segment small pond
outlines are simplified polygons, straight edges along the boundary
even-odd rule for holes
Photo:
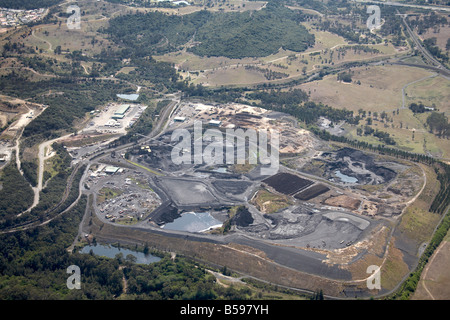
[[[129,254],[133,255],[136,259],[136,263],[141,264],[148,264],[160,261],[161,258],[154,256],[150,254],[144,254],[143,252],[139,252],[128,249],[115,247],[107,245],[102,245],[99,244],[95,245],[87,245],[79,252],[84,253],[88,253],[92,250],[93,254],[110,258],[115,258],[116,254],[122,253],[124,259]]]
[[[117,94],[117,98],[118,97],[122,99],[128,100],[135,101],[139,98],[139,94]]]
[[[335,172],[336,176],[343,182],[350,183],[354,183],[358,182],[358,179],[344,174],[342,174],[339,170]]]

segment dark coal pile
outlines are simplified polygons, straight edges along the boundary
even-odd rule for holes
[[[253,223],[254,220],[249,210],[245,207],[242,206],[238,208],[236,213],[231,220],[231,224],[236,225],[240,227],[246,227]]]
[[[382,166],[377,165],[371,155],[363,153],[362,151],[349,148],[344,148],[339,150],[336,154],[336,160],[342,160],[346,157],[350,158],[354,167],[362,167],[364,166],[366,170],[371,172],[378,176],[383,178],[384,182],[388,182],[396,177],[396,172],[392,170]],[[351,176],[355,176],[358,180],[365,181],[367,177],[371,176],[367,174],[360,174],[350,171],[344,162],[336,161],[336,169],[341,169],[341,173],[347,174]]]
[[[279,173],[261,181],[273,188],[278,192],[288,195],[292,195],[309,186],[313,184],[313,182],[309,180],[301,178],[298,176],[288,173]]]
[[[165,203],[153,212],[151,220],[158,225],[164,225],[164,224],[173,222],[173,221],[181,216],[178,209],[171,204],[169,203]]]
[[[322,184],[317,184],[305,190],[298,193],[294,196],[297,199],[305,201],[312,199],[330,190],[328,187]]]
[[[193,164],[187,163],[189,164],[182,164],[176,165],[171,159],[171,154],[173,147],[168,145],[157,145],[155,146],[151,146],[151,152],[142,156],[144,163],[151,168],[159,168],[164,171],[173,172],[175,171],[186,170],[193,167]]]

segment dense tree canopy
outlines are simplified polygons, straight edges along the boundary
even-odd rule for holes
[[[26,9],[28,10],[32,9],[43,8],[52,6],[61,2],[63,0],[0,0],[0,8],[22,9]]]
[[[314,44],[314,37],[300,23],[303,19],[302,14],[293,11],[283,6],[275,4],[270,4],[260,11],[246,12],[213,13],[205,10],[182,16],[169,15],[159,12],[140,13],[121,16],[110,20],[110,24],[106,31],[114,41],[132,49],[135,56],[144,56],[178,50],[190,41],[189,51],[202,56],[224,56],[229,58],[260,57],[276,53],[281,48],[298,52],[303,51]]]

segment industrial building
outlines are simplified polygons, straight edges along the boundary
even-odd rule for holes
[[[217,120],[210,120],[208,123],[208,125],[217,127],[221,127],[219,126],[223,123],[221,121]]]
[[[111,166],[107,166],[104,170],[105,173],[110,174],[114,174],[118,172],[120,168],[119,167]]]
[[[114,119],[123,119],[125,115],[125,113],[129,110],[130,106],[131,105],[121,105],[115,112],[113,116],[111,117]]]
[[[175,117],[174,120],[176,122],[183,122],[187,119],[184,117]]]

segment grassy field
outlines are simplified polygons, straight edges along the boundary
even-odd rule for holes
[[[440,215],[428,212],[428,211],[414,206],[407,209],[402,217],[402,222],[399,229],[410,238],[415,240],[419,243],[429,240],[434,229],[440,218]]]
[[[105,201],[115,198],[123,193],[123,191],[119,189],[115,188],[109,188],[105,187],[100,190],[98,195],[97,198],[97,203],[99,204],[104,202]]]
[[[330,75],[321,80],[303,84],[297,87],[303,90],[310,93],[311,100],[324,103],[336,108],[341,109],[345,108],[356,112],[361,108],[367,111],[378,112],[386,111],[390,114],[395,110],[402,107],[402,87],[407,84],[416,80],[423,78],[432,74],[432,73],[423,69],[400,66],[372,66],[368,67],[360,67],[351,69],[353,83],[337,82],[337,75]],[[356,84],[359,80],[361,84]]]
[[[445,112],[446,116],[450,116],[450,81],[446,80],[441,77],[437,76],[412,84],[405,89],[406,95],[406,104],[408,105],[414,102],[421,102],[428,106],[437,108],[441,112]]]
[[[321,67],[338,65],[346,62],[353,61],[372,59],[386,55],[390,55],[389,51],[392,47],[380,46],[386,53],[380,50],[379,54],[359,52],[355,54],[350,47],[346,51],[346,55],[338,56],[338,49],[333,49],[309,50],[304,53],[296,53],[291,51],[281,50],[276,54],[258,60],[242,59],[238,61],[222,58],[218,58],[211,60],[213,58],[202,58],[198,57],[194,58],[191,55],[180,53],[178,57],[182,61],[178,66],[181,70],[199,72],[198,75],[183,73],[184,77],[190,76],[192,82],[196,84],[200,83],[211,86],[232,85],[250,85],[274,81],[270,79],[266,79],[261,71],[257,71],[253,68],[246,68],[246,66],[252,66],[256,68],[287,74],[282,79],[297,78],[321,68]],[[176,62],[172,59],[165,57],[158,57],[163,61]],[[206,66],[205,70],[201,66]],[[213,62],[212,66],[209,62]]]
[[[391,46],[378,45],[377,48],[384,49],[377,53],[354,52],[349,45],[346,49],[341,48],[341,52],[345,51],[346,55],[339,55],[339,48],[329,49],[309,50],[303,53],[298,53],[281,49],[277,54],[258,59],[247,58],[243,59],[231,59],[220,57],[199,57],[183,51],[177,52],[155,57],[158,60],[174,63],[184,78],[188,78],[195,84],[201,84],[210,86],[233,85],[250,85],[274,81],[264,77],[263,71],[271,71],[286,74],[282,79],[297,78],[314,71],[322,67],[338,65],[346,62],[373,59],[393,54]],[[316,47],[324,47],[322,43]]]
[[[413,102],[422,102],[428,106],[434,106],[442,112],[450,113],[449,106],[447,102],[450,97],[450,81],[438,76],[434,76],[433,72],[413,67],[387,65],[383,66],[360,67],[351,69],[353,83],[338,82],[336,75],[327,76],[321,80],[303,84],[297,87],[309,93],[312,101],[320,102],[339,109],[352,110],[356,116],[359,109],[378,113],[378,117],[372,116],[373,121],[372,128],[390,133],[395,140],[399,148],[407,151],[419,153],[428,153],[446,158],[450,156],[450,145],[446,139],[441,139],[427,131],[425,124],[427,113],[415,115],[407,107]],[[357,136],[357,127],[345,125],[349,137],[374,144],[380,144],[379,140],[372,136]],[[383,111],[387,113],[390,121],[382,121],[379,116]],[[402,91],[405,87],[405,108],[402,110]],[[366,125],[366,121],[361,121],[359,125]]]
[[[79,50],[89,54],[98,54],[104,46],[102,45],[111,45],[107,40],[101,39],[96,31],[99,28],[107,25],[107,19],[96,19],[93,16],[93,20],[81,21],[81,30],[72,29],[68,29],[64,23],[55,25],[41,25],[34,28],[33,35],[26,38],[25,40],[26,44],[42,49],[43,55],[54,58],[58,58],[58,55],[54,55],[54,49],[60,45],[63,51],[68,50],[72,51]]]
[[[102,49],[116,46],[103,37],[103,34],[98,32],[99,28],[107,27],[109,18],[128,12],[122,6],[110,3],[104,3],[100,4],[92,1],[80,1],[76,4],[82,8],[81,29],[69,29],[67,25],[67,18],[63,17],[58,17],[58,23],[34,26],[26,30],[27,37],[21,37],[21,32],[11,33],[10,40],[12,42],[22,43],[26,46],[35,49],[39,57],[53,60],[59,64],[65,66],[66,71],[70,70],[71,60],[64,55],[76,51],[81,51],[82,55],[88,56],[92,56],[100,53]],[[92,62],[86,61],[80,61],[86,73],[89,73],[92,66]],[[61,54],[56,54],[55,50],[59,45],[61,48]],[[23,57],[33,57],[37,54],[23,54]]]

